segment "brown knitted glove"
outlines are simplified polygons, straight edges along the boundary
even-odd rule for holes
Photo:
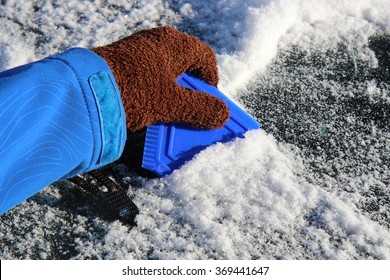
[[[178,122],[185,123],[197,128],[212,129],[222,127],[230,116],[229,110],[224,102],[214,96],[201,92],[187,89],[178,85],[175,80],[184,72],[189,72],[217,87],[218,79],[217,64],[215,54],[210,47],[196,38],[182,33],[171,27],[161,27],[139,32],[106,46],[91,49],[102,57],[108,64],[114,75],[121,93],[126,115],[128,129],[132,132],[139,130],[146,126],[159,122]]]

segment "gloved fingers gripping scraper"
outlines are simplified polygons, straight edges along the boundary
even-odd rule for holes
[[[132,132],[138,131],[145,127],[159,122],[164,123],[177,122],[187,124],[195,128],[214,129],[222,127],[229,118],[230,114],[226,104],[218,98],[209,94],[179,86],[176,81],[179,76],[185,72],[189,72],[213,86],[217,86],[218,80],[217,60],[214,52],[210,47],[196,38],[180,32],[171,27],[161,27],[152,29],[141,31],[109,45],[91,49],[105,60],[112,70],[120,91],[126,115],[127,129]]]

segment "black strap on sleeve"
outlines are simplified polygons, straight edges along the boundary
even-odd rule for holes
[[[139,214],[139,210],[127,194],[124,188],[111,179],[106,169],[100,169],[94,170],[84,174],[75,176],[69,179],[68,180],[88,193],[101,201],[112,210],[119,220],[132,226],[136,226],[135,217]]]

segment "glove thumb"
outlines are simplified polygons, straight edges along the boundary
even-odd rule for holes
[[[172,99],[173,105],[172,103],[169,109],[169,115],[170,121],[185,123],[196,128],[207,129],[216,129],[224,126],[230,117],[230,112],[225,102],[218,98],[207,93],[199,91],[187,89],[176,84],[174,88],[174,95]]]

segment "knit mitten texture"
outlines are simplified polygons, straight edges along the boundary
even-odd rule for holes
[[[217,87],[218,79],[217,61],[214,51],[207,45],[196,38],[178,31],[171,27],[159,27],[153,29],[141,31],[109,45],[90,49],[106,60],[113,73],[119,88],[126,114],[127,127],[132,133],[147,126],[160,122],[177,122],[184,123],[197,128],[208,129],[214,129],[224,126],[230,115],[229,110],[223,101],[207,93],[187,89],[178,85],[175,80],[184,72],[188,72]]]

